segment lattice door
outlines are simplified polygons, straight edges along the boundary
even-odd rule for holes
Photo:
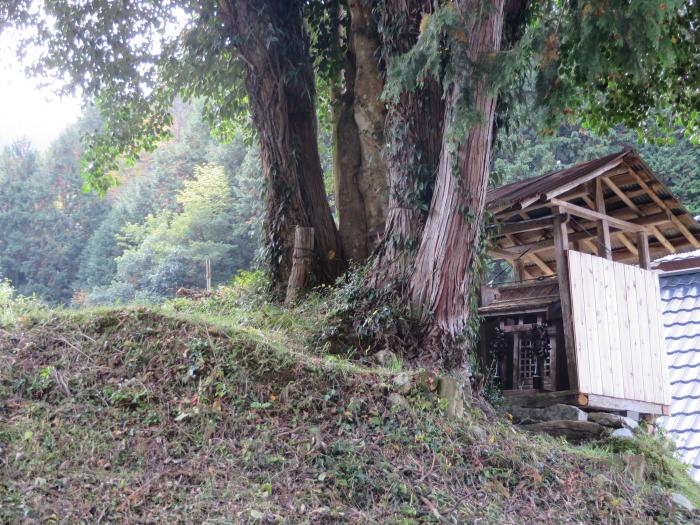
[[[536,374],[537,359],[532,350],[532,342],[530,338],[521,334],[517,339],[518,373],[518,388],[523,389],[527,389],[536,388],[533,381]],[[552,349],[547,357],[543,360],[542,367],[540,374],[543,379],[542,383],[545,390],[554,390],[552,369],[555,353],[555,343],[554,338],[550,336],[550,342]]]
[[[531,389],[535,388],[534,380],[537,370],[537,358],[533,350],[533,341],[527,332],[517,332],[513,334],[513,381],[514,389]],[[540,376],[542,377],[542,386],[544,390],[555,391],[556,349],[556,338],[551,327],[548,332],[551,349],[548,356],[544,358],[541,364]],[[536,323],[540,325],[543,321],[542,317],[538,315]],[[528,324],[523,323],[524,319],[520,318],[517,324]]]

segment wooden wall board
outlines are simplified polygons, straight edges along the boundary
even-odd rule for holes
[[[572,306],[573,312],[586,312],[586,307],[584,303],[584,299],[585,295],[581,289],[583,281],[581,277],[581,266],[579,258],[575,257],[570,259],[569,264]],[[595,376],[590,369],[590,360],[584,357],[589,354],[588,344],[589,338],[582,338],[576,342],[577,361],[579,368],[581,368],[579,375],[579,388],[583,391],[591,390],[592,386],[590,382],[591,378]],[[586,330],[587,323],[585,315],[573,315],[574,333],[579,333]]]
[[[579,379],[578,388],[580,392],[607,398],[624,399],[662,405],[670,404],[661,315],[661,306],[657,275],[653,272],[570,250],[567,255],[570,283],[572,316],[575,334],[574,340]]]
[[[624,337],[620,336],[620,354],[622,365],[622,380],[624,393],[623,398],[627,398],[633,395],[634,391],[634,377],[633,370],[631,365],[634,359],[632,342],[630,337]],[[614,268],[615,286],[615,294],[623,304],[627,304],[627,290],[625,276],[625,265],[616,265]],[[621,334],[630,334],[631,321],[629,315],[629,310],[620,305],[617,312],[619,326]]]

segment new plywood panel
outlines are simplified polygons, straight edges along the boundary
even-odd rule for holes
[[[568,262],[572,300],[572,311],[579,378],[579,392],[661,404],[670,404],[670,394],[665,357],[658,278],[654,272],[574,251],[568,251]]]

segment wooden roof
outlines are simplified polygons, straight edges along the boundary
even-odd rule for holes
[[[613,260],[634,263],[639,259],[634,229],[648,232],[650,252],[653,259],[666,255],[700,248],[700,226],[634,150],[628,149],[568,168],[503,186],[488,192],[486,206],[493,215],[491,255],[497,258],[521,261],[525,272],[524,279],[555,274],[551,221],[554,215],[565,216],[570,243],[579,251],[598,254],[602,249],[596,234],[597,218],[606,217],[610,228],[610,246]],[[596,190],[602,193],[596,203]]]

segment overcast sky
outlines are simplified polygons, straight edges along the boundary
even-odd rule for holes
[[[25,77],[22,66],[17,60],[12,46],[8,44],[9,35],[5,34],[0,37],[0,148],[22,137],[30,139],[37,149],[44,150],[68,124],[75,122],[80,113],[80,101],[74,98],[59,98],[53,95],[50,88],[39,89],[35,79]]]

